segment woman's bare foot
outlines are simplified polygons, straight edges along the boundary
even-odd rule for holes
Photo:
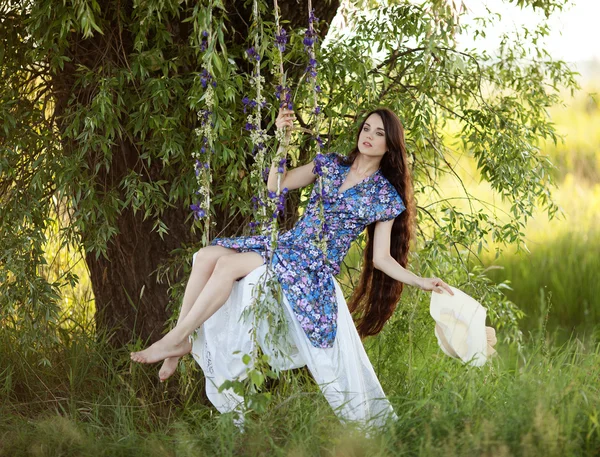
[[[180,359],[179,357],[167,357],[164,361],[159,372],[159,378],[161,382],[163,382],[173,375],[176,370],[178,363]]]
[[[145,350],[131,353],[130,357],[133,361],[141,363],[154,363],[172,357],[180,357],[190,352],[192,346],[189,340],[186,337],[183,342],[177,340],[172,330],[160,340],[153,344]]]

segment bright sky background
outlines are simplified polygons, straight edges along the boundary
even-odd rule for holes
[[[571,0],[562,12],[555,11],[547,21],[550,32],[542,45],[554,59],[569,62],[572,69],[581,73],[580,82],[589,81],[599,82],[600,68],[600,0]],[[463,25],[474,24],[473,18],[488,16],[486,5],[492,12],[501,14],[501,19],[496,21],[494,27],[486,29],[486,38],[478,37],[476,41],[466,36],[458,41],[460,46],[488,51],[492,56],[499,46],[500,37],[504,34],[520,31],[524,28],[532,30],[546,19],[542,12],[534,12],[532,7],[521,8],[507,0],[463,0],[468,14],[460,16]],[[332,28],[344,28],[339,14],[331,24]],[[423,0],[409,0],[420,4]],[[457,3],[462,0],[449,0]]]
[[[563,12],[553,14],[549,20],[550,34],[546,39],[547,48],[552,54],[556,58],[570,62],[586,61],[595,59],[600,61],[600,33],[598,28],[600,24],[600,0],[572,0]],[[503,0],[463,0],[471,16],[482,16],[486,14],[485,4],[493,11],[501,14],[502,19],[496,28],[487,31],[488,36],[484,46],[490,50],[495,49],[500,35],[512,30],[519,29],[523,26],[531,28],[544,19],[543,13],[534,13],[531,8],[522,9]]]

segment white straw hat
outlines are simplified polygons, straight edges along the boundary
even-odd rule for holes
[[[435,331],[439,346],[445,354],[476,366],[481,366],[496,352],[493,347],[496,343],[495,329],[485,326],[486,314],[486,309],[470,296],[452,286],[453,296],[446,292],[441,293],[431,292],[430,314],[436,322]]]

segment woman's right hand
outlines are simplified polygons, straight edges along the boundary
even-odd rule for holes
[[[289,137],[293,129],[293,125],[295,117],[294,111],[284,108],[280,108],[277,118],[275,122],[277,129],[286,128],[286,136]]]

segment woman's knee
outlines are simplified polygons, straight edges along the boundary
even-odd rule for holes
[[[233,275],[233,273],[235,262],[235,254],[231,255],[218,257],[215,261],[213,272],[219,275]]]
[[[246,252],[225,256],[223,256],[217,259],[213,272],[213,274],[222,277],[226,277],[237,280],[245,276],[253,270],[261,266],[264,262],[260,255],[256,253]]]
[[[224,256],[233,254],[235,251],[219,246],[206,246],[197,251],[193,267],[212,271],[215,267],[216,263],[218,259]]]

